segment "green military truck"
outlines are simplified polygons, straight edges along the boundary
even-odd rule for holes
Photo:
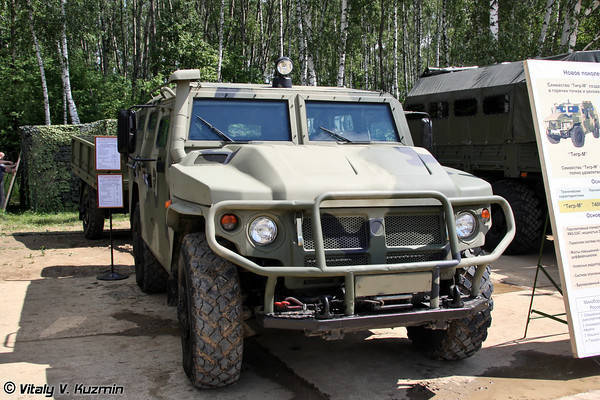
[[[480,348],[490,326],[493,290],[488,263],[497,259],[513,237],[513,228],[490,254],[479,253],[490,224],[490,206],[497,203],[503,210],[510,229],[513,221],[509,203],[492,193],[489,183],[459,170],[442,167],[426,149],[414,147],[400,103],[390,94],[342,88],[291,86],[289,58],[278,59],[273,85],[201,83],[199,70],[179,70],[172,74],[167,85],[149,103],[119,112],[119,150],[129,158],[129,197],[137,285],[147,293],[167,290],[169,303],[176,306],[181,330],[183,368],[193,384],[202,388],[225,386],[239,379],[243,348],[243,320],[253,318],[265,328],[294,329],[329,339],[339,339],[347,332],[406,325],[412,342],[433,358],[453,360],[469,357]]]
[[[585,101],[580,104],[575,104],[568,102],[555,105],[552,109],[552,114],[544,120],[546,127],[546,136],[549,142],[553,144],[559,143],[561,139],[571,139],[572,143],[575,147],[584,147],[586,134],[591,133],[595,139],[600,137],[600,125],[597,113],[593,104],[589,101]]]
[[[98,208],[97,187],[97,174],[95,163],[95,144],[93,136],[82,135],[73,137],[71,143],[71,167],[74,174],[80,178],[79,217],[83,225],[84,236],[88,239],[97,239],[102,237],[104,226],[105,218],[108,218],[108,210],[104,209]],[[128,191],[127,176],[127,156],[121,155],[121,172],[124,177],[124,201],[128,201],[127,189]],[[127,204],[122,210],[112,210],[125,212],[129,210]]]
[[[516,219],[516,237],[507,250],[511,254],[529,253],[539,249],[546,213],[546,201],[536,140],[522,61],[479,67],[449,68],[428,68],[410,91],[405,102],[405,110],[429,114],[432,125],[432,134],[422,139],[420,122],[416,119],[412,120],[411,129],[417,145],[425,145],[442,165],[464,170],[485,179],[492,184],[494,193],[506,198],[511,205]],[[506,227],[502,211],[493,206],[492,217],[494,227],[486,238],[487,245],[493,247],[503,238]],[[582,51],[548,58],[556,60],[588,62],[600,62],[600,51]],[[583,145],[583,132],[594,131],[572,120],[573,126],[565,134],[571,135],[574,145]]]

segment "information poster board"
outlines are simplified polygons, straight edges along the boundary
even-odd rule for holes
[[[95,136],[95,160],[96,170],[110,171],[111,170],[117,171],[121,170],[121,157],[117,145],[117,137],[111,136]]]
[[[98,200],[98,208],[124,208],[123,193],[123,181],[122,174],[97,174]]]
[[[525,66],[528,88],[552,226],[571,338],[573,352],[578,358],[600,355],[600,67],[600,63],[527,60]]]

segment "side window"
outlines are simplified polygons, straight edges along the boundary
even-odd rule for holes
[[[449,106],[448,102],[444,101],[440,102],[429,103],[428,108],[428,112],[432,119],[441,119],[448,118],[449,112]]]
[[[425,104],[420,104],[417,103],[413,104],[408,104],[405,106],[405,110],[410,111],[425,112]]]
[[[166,116],[160,119],[159,128],[156,140],[156,146],[159,148],[164,148],[166,145],[168,137],[169,127],[169,125],[170,119]]]
[[[483,112],[488,115],[493,114],[497,114],[508,113],[510,109],[510,98],[508,94],[504,95],[489,96],[484,98],[483,103]]]
[[[470,98],[468,99],[462,99],[454,101],[454,115],[458,117],[475,115],[477,112],[477,100],[474,98]]]
[[[152,111],[149,117],[148,126],[147,124],[146,133],[146,137],[148,137],[154,132],[156,125],[158,115],[158,111]]]

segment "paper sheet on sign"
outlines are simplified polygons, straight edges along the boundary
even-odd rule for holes
[[[95,139],[96,170],[112,170],[117,171],[121,169],[121,158],[117,148],[117,137],[101,136],[97,136]]]
[[[98,182],[98,208],[120,208],[124,207],[123,200],[123,179],[121,174],[100,174],[97,176]]]
[[[541,60],[528,60],[525,64],[527,81],[546,193],[553,231],[573,351],[578,358],[600,355],[600,137],[600,110],[600,64]]]

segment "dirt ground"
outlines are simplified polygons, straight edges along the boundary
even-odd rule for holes
[[[522,340],[537,257],[504,257],[493,267],[495,286],[493,323],[483,347],[474,357],[458,362],[439,362],[426,359],[412,347],[403,328],[377,330],[348,336],[342,341],[328,342],[318,338],[308,338],[297,332],[258,330],[257,335],[246,339],[242,379],[233,386],[220,390],[198,391],[189,384],[181,368],[179,331],[174,308],[166,306],[166,295],[145,295],[136,287],[128,230],[120,229],[114,233],[114,261],[117,271],[130,274],[128,279],[114,282],[98,281],[96,275],[107,270],[110,263],[109,240],[87,241],[81,232],[11,233],[0,236],[0,399],[38,398],[219,399],[510,399],[600,399],[600,363],[595,359],[574,359],[571,354],[567,326],[547,319],[532,320],[526,340]],[[562,299],[543,278],[542,288],[535,300],[534,308],[551,313],[565,312]],[[95,384],[122,390],[123,394],[81,395]],[[549,246],[543,260],[553,275],[557,277],[553,251]],[[15,384],[15,393],[7,394],[11,383]],[[35,394],[36,389],[46,392]]]

